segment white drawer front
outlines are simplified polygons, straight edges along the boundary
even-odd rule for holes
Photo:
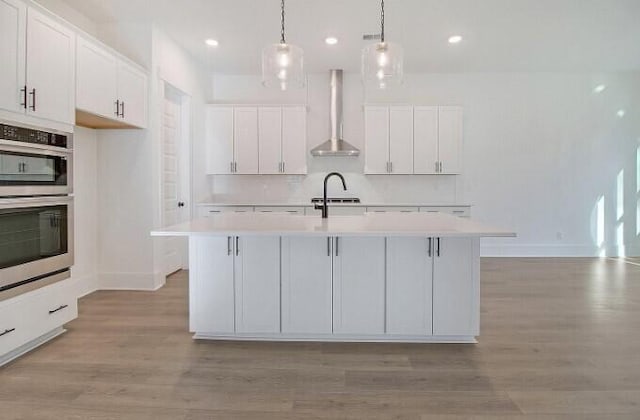
[[[0,356],[9,352],[20,346],[29,340],[29,335],[28,326],[26,322],[22,305],[17,303],[1,306],[0,309]]]
[[[418,207],[390,207],[385,206],[383,207],[367,207],[367,212],[379,213],[396,212],[407,213],[416,212],[420,211]]]
[[[245,206],[208,206],[204,207],[201,207],[199,211],[199,217],[209,217],[213,215],[225,213],[246,213],[255,211],[253,207]]]
[[[255,213],[283,213],[303,215],[304,213],[304,207],[275,207],[266,206],[262,207],[255,207]]]
[[[71,287],[64,283],[59,283],[43,289],[33,299],[33,303],[28,306],[28,315],[32,330],[37,332],[37,336],[48,332],[76,318],[78,314],[77,303],[77,297]]]
[[[454,206],[449,207],[421,207],[420,210],[421,212],[436,213],[444,213],[449,214],[460,217],[465,217],[467,218],[471,216],[471,211],[470,207]]]

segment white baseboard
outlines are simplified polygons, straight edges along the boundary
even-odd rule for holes
[[[5,365],[23,355],[66,332],[66,331],[63,327],[59,327],[19,347],[4,355],[0,355],[0,367]]]
[[[116,273],[100,273],[98,276],[98,290],[128,290],[151,291],[157,290],[165,284],[166,280],[162,274],[158,273],[133,273],[120,272]]]
[[[77,296],[79,298],[86,296],[98,290],[98,279],[97,274],[85,275],[81,275],[77,276],[72,272],[71,280],[74,280]]]
[[[484,257],[594,257],[607,256],[611,257],[622,256],[640,256],[640,248],[635,246],[621,247],[616,246],[608,247],[604,251],[594,245],[562,245],[542,244],[520,245],[516,244],[504,245],[481,245],[481,256]]]

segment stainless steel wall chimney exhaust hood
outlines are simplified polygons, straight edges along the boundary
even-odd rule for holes
[[[342,105],[343,93],[343,70],[330,70],[330,128],[331,138],[327,141],[323,143],[311,150],[311,155],[320,157],[339,156],[359,156],[360,150],[342,139],[343,129],[343,109]]]

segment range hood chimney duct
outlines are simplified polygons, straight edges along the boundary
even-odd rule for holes
[[[331,135],[330,139],[311,150],[311,155],[320,157],[333,156],[359,156],[360,150],[343,140],[343,70],[330,70],[330,131]]]

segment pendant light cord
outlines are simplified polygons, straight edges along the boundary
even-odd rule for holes
[[[285,38],[285,0],[281,0],[281,44],[285,44],[286,43]]]
[[[381,42],[385,43],[385,17],[384,4],[384,0],[381,0]]]

